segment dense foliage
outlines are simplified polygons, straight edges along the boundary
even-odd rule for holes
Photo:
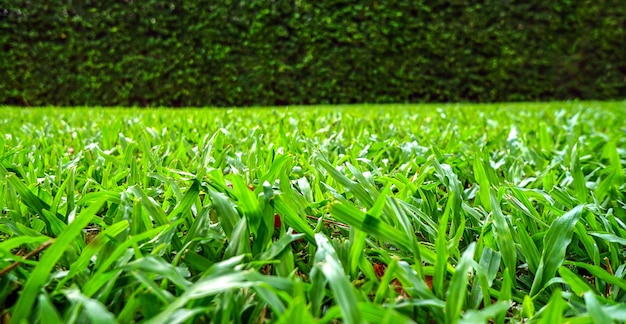
[[[404,106],[277,110],[178,110],[0,109],[0,313],[4,321],[42,323],[180,322],[255,323],[361,322],[480,323],[490,319],[496,323],[524,321],[558,323],[565,318],[574,323],[626,321],[626,188],[624,170],[626,163],[626,103],[607,103],[512,105]]]
[[[484,102],[568,99],[623,99],[626,95],[626,8],[621,0],[575,1],[388,1],[205,1],[56,1],[0,1],[0,71],[0,104],[35,106],[59,105],[152,106],[229,106],[346,103],[458,101]]]

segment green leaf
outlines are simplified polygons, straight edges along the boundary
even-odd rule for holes
[[[81,304],[84,310],[91,323],[98,324],[105,324],[112,323],[116,322],[115,317],[111,312],[109,312],[105,306],[97,300],[89,298],[81,294],[79,290],[75,289],[69,289],[62,291],[71,302]]]
[[[129,263],[122,268],[126,271],[134,271],[139,270],[145,272],[158,274],[169,280],[182,289],[188,288],[191,284],[180,271],[185,271],[182,269],[177,269],[171,264],[153,256],[146,256],[142,258]]]
[[[438,233],[436,241],[436,252],[437,259],[435,263],[435,271],[433,277],[433,291],[438,298],[443,298],[444,292],[443,285],[447,275],[446,269],[446,265],[448,261],[448,239],[447,235],[449,215],[452,211],[452,205],[454,200],[449,196],[443,216],[440,218],[439,223]],[[449,194],[454,196],[454,191]]]
[[[545,283],[552,279],[563,262],[565,258],[565,254],[567,247],[571,241],[576,223],[580,217],[584,209],[584,205],[579,205],[553,221],[549,229],[544,238],[544,246],[540,262],[538,267],[537,272],[530,291],[530,295],[534,296],[544,287]]]
[[[475,247],[475,243],[471,243],[464,252],[453,276],[450,282],[450,286],[447,294],[445,311],[447,323],[458,323],[463,309],[467,292],[468,274],[472,269],[472,265]],[[499,312],[495,312],[496,315]]]
[[[596,280],[600,280],[610,284],[618,287],[626,291],[626,280],[617,277],[608,272],[604,269],[600,267],[580,262],[569,262],[568,260],[567,264],[571,264],[584,269],[588,271],[592,276],[596,278]]]
[[[54,243],[48,248],[38,264],[31,274],[26,283],[14,308],[11,321],[15,323],[20,323],[28,320],[37,297],[47,281],[50,274],[59,259],[60,259],[67,248],[81,233],[82,229],[90,223],[95,214],[104,204],[105,200],[101,199],[81,212],[56,239]]]
[[[474,176],[479,185],[479,192],[481,204],[487,212],[491,212],[491,200],[490,196],[491,186],[483,165],[483,162],[479,155],[476,155],[473,162],[473,166]]]
[[[23,203],[37,213],[46,224],[51,235],[57,236],[64,230],[66,225],[63,221],[64,217],[58,213],[54,215],[50,215],[51,207],[47,203],[37,196],[14,174],[9,172],[0,165],[0,179],[5,179],[5,181],[15,189]]]
[[[137,185],[133,185],[127,190],[131,193],[134,194],[136,198],[140,199],[141,204],[148,214],[152,220],[159,226],[170,224],[170,220],[166,216],[163,210],[155,200],[147,195],[143,189]]]
[[[587,202],[588,191],[586,187],[586,180],[582,171],[578,155],[578,149],[576,143],[571,150],[570,165],[570,171],[572,174],[574,181],[574,186],[577,198],[582,204]]]
[[[592,318],[595,323],[609,323],[613,322],[611,317],[601,306],[595,296],[594,292],[587,292],[583,294],[588,313],[590,314]]]
[[[535,312],[535,308],[534,303],[532,299],[529,295],[525,295],[523,301],[522,308],[522,312],[525,318],[531,318],[534,316]]]
[[[626,238],[615,235],[614,234],[606,233],[589,232],[587,233],[591,235],[599,238],[605,241],[619,244],[623,246],[626,246]]]
[[[45,318],[46,323],[55,324],[63,324],[64,322],[57,310],[50,300],[48,295],[44,292],[38,296],[38,303],[37,301],[38,309],[38,313],[39,318]]]
[[[335,299],[342,312],[344,320],[348,323],[362,323],[360,311],[357,305],[357,300],[353,290],[353,286],[346,275],[343,271],[343,267],[334,249],[326,237],[323,234],[319,233],[314,236],[317,242],[318,249],[315,255],[315,265],[312,272],[321,272],[329,283]],[[310,276],[315,276],[315,273]]]
[[[289,226],[293,227],[297,232],[304,234],[304,238],[308,241],[314,243],[314,232],[302,216],[306,215],[298,215],[294,210],[289,204],[281,195],[275,197],[273,201],[273,205],[276,211],[280,216],[282,221]]]
[[[582,297],[584,293],[593,291],[593,288],[582,278],[573,272],[565,266],[561,266],[558,270],[559,274],[563,279],[570,287],[573,292],[577,295]]]
[[[539,323],[543,324],[547,324],[560,323],[563,318],[563,314],[565,307],[565,303],[561,296],[561,290],[557,288],[552,294],[552,295],[546,306],[540,311],[541,317]]]
[[[498,315],[506,313],[510,307],[511,303],[507,301],[502,301],[493,304],[480,310],[470,310],[463,314],[463,316],[459,322],[459,323],[463,324],[484,323],[488,323],[490,319],[497,317]]]
[[[198,180],[194,180],[191,186],[187,191],[182,199],[172,211],[169,215],[168,218],[171,222],[177,215],[182,214],[184,215],[191,212],[191,208],[196,201],[198,197],[200,190],[200,183]]]
[[[509,225],[501,209],[494,190],[492,189],[490,194],[496,234],[496,240],[500,253],[501,253],[503,262],[505,266],[510,272],[510,279],[516,278],[515,270],[517,267],[517,254],[514,246],[514,242]]]
[[[161,313],[146,321],[146,323],[155,324],[163,324],[173,322],[177,317],[178,311],[190,301],[228,291],[235,289],[248,288],[252,287],[255,284],[246,281],[242,272],[236,272],[228,274],[224,274],[203,279],[195,283],[179,297],[167,306]]]
[[[224,230],[225,234],[230,237],[236,225],[239,221],[241,217],[235,208],[234,204],[227,196],[222,193],[215,191],[211,189],[208,189],[209,194],[217,212],[221,225]]]

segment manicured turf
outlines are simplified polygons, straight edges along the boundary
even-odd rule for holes
[[[53,323],[90,322],[210,323],[403,322],[536,322],[607,323],[626,320],[626,181],[626,102],[545,103],[541,104],[370,106],[235,110],[37,109],[0,108],[0,309],[3,321]]]

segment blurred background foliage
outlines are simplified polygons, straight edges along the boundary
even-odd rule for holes
[[[585,99],[621,99],[626,97],[626,7],[622,0],[492,1],[446,0],[418,1],[350,1],[346,0],[308,1],[303,0],[197,1],[118,1],[64,0],[32,1],[0,0],[0,104],[31,106],[51,105],[158,106],[232,106],[403,102],[477,102]]]

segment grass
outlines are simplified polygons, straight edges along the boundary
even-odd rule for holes
[[[158,323],[262,323],[266,322],[491,323],[520,322],[545,323],[605,323],[626,321],[626,188],[624,170],[626,158],[626,102],[559,102],[542,104],[370,106],[235,110],[35,109],[0,108],[0,321],[14,323],[135,322]]]

